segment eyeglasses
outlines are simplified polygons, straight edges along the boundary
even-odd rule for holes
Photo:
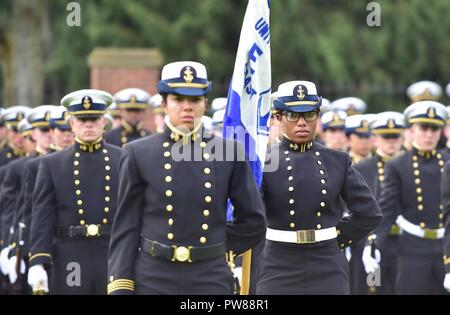
[[[284,112],[283,116],[284,115],[285,116],[287,121],[292,122],[296,122],[301,118],[299,117],[303,117],[306,122],[311,122],[317,119],[318,117],[319,112],[316,110],[317,111],[303,112],[305,113],[295,112],[290,112],[292,111]]]

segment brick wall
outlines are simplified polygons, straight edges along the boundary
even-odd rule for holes
[[[158,49],[148,48],[97,48],[88,56],[88,61],[91,71],[90,76],[91,84],[91,88],[103,90],[113,94],[120,90],[127,88],[140,88],[149,92],[152,96],[157,92],[156,87],[157,83],[160,79],[160,73],[163,62],[163,57]],[[153,119],[150,109],[144,123],[145,128],[152,131],[156,128],[153,123]]]

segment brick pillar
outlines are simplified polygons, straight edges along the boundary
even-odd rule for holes
[[[163,63],[163,57],[159,49],[153,48],[97,48],[88,56],[88,63],[91,69],[90,80],[91,78],[91,88],[103,90],[113,94],[120,90],[127,88],[140,88],[147,91],[152,95],[156,94],[157,83],[160,79],[160,70]],[[151,113],[150,110],[144,122],[145,129],[154,130],[154,126]]]

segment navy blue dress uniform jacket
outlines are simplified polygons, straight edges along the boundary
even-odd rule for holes
[[[441,203],[441,175],[445,163],[448,159],[448,155],[432,151],[422,151],[414,148],[386,164],[386,179],[383,183],[380,203],[384,216],[377,233],[377,242],[384,243],[390,231],[398,216],[401,215],[411,223],[423,229],[434,230],[444,228],[444,220],[443,207]],[[401,294],[419,294],[444,293],[445,290],[442,285],[444,278],[444,266],[442,258],[444,254],[443,241],[425,233],[426,238],[418,237],[403,231],[398,238],[398,251],[396,293]]]
[[[450,274],[450,161],[445,164],[443,175],[442,173],[442,185],[441,183],[442,191],[442,202],[444,209],[445,234],[444,241],[444,258],[445,272]]]
[[[121,148],[101,142],[89,145],[78,143],[62,151],[41,158],[32,200],[32,212],[30,242],[30,266],[42,264],[50,271],[50,293],[61,294],[106,294],[107,252],[109,237],[109,230],[115,214],[117,194],[119,161],[121,153]],[[81,281],[80,286],[69,286],[66,281],[68,274],[74,266],[73,262],[77,263],[81,273]],[[86,227],[87,231],[79,228]],[[79,235],[80,229],[84,233]]]
[[[171,246],[190,246],[201,248],[226,242],[226,249],[239,254],[259,243],[264,237],[266,227],[263,206],[258,188],[253,178],[248,162],[236,158],[238,152],[242,153],[242,147],[234,142],[207,134],[181,145],[184,138],[176,142],[169,128],[162,132],[126,145],[121,159],[118,210],[113,226],[108,260],[109,278],[108,293],[117,294],[143,293],[148,294],[214,294],[233,293],[233,280],[232,275],[223,255],[216,258],[189,263],[183,262],[174,262],[139,251],[141,238],[154,241]],[[179,161],[174,152],[189,152],[189,148],[198,153],[196,161]],[[234,204],[234,222],[226,224],[227,198]],[[228,153],[229,160],[221,161],[221,149]]]
[[[378,230],[377,237],[382,239],[388,236],[392,226],[395,222],[398,215],[401,215],[410,222],[423,228],[432,229],[444,228],[443,211],[443,207],[441,203],[441,174],[445,163],[449,158],[446,154],[438,153],[423,152],[414,148],[386,164],[386,179],[382,185],[382,193],[380,197],[380,205],[383,211],[383,219]],[[411,247],[412,252],[418,254],[428,254],[442,252],[442,242],[434,242],[435,245],[430,244],[425,239],[417,239],[421,245]],[[403,233],[400,238],[403,238],[405,233]],[[408,251],[409,249],[403,248]]]
[[[2,239],[10,245],[12,245],[13,237],[10,233],[12,227],[15,229],[14,221],[17,215],[17,210],[19,205],[18,200],[21,188],[25,166],[27,162],[31,159],[31,156],[17,159],[10,163],[6,169],[3,185],[1,217],[1,223]]]
[[[23,156],[8,145],[3,148],[0,152],[0,216],[2,216],[4,205],[4,197],[3,199],[4,194],[3,189],[4,191],[3,183],[5,179],[8,168],[8,164],[13,161]],[[8,245],[8,239],[3,239],[3,236],[9,235],[9,231],[2,231],[2,227],[0,225],[0,237],[2,237],[0,240],[0,247],[2,248]]]
[[[320,230],[336,226],[338,234],[337,239],[308,244],[295,244],[268,240],[261,261],[259,278],[257,286],[257,294],[349,294],[348,263],[341,249],[353,244],[367,235],[379,223],[381,216],[378,204],[362,176],[355,170],[347,153],[333,150],[315,142],[296,144],[285,138],[282,142],[272,147],[268,157],[271,162],[278,159],[280,164],[276,172],[264,172],[262,190],[267,214],[268,228],[286,231],[311,230]],[[346,209],[343,205],[347,207],[349,215],[343,216]]]
[[[15,150],[10,146],[8,145],[9,146],[5,146],[0,152],[0,167],[5,165],[14,160],[20,157],[23,157],[23,154],[20,153]]]
[[[272,148],[269,158],[274,159],[271,155],[276,154],[280,161],[279,171],[273,172],[265,172],[262,187],[267,214],[268,224],[270,228],[289,231],[302,230],[318,230],[336,226],[338,230],[338,242],[341,249],[365,237],[371,230],[377,226],[381,218],[381,213],[377,202],[362,176],[355,170],[347,153],[330,149],[317,143],[312,143],[310,148],[298,155],[290,146],[290,140],[283,139],[282,143],[277,145],[277,148]],[[343,218],[342,198],[348,207],[350,215]]]
[[[22,222],[25,226],[22,232],[22,236],[23,246],[21,252],[21,257],[27,261],[28,257],[30,241],[29,241],[31,225],[31,215],[33,203],[32,196],[35,185],[37,175],[40,161],[44,154],[39,154],[31,158],[24,164],[23,178],[17,203],[17,214],[14,225],[15,227],[14,239],[16,243],[19,241],[18,230],[18,224]],[[53,151],[48,152],[52,153]]]

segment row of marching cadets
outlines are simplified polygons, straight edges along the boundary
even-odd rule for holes
[[[407,93],[413,103],[400,113],[390,111],[377,114],[361,114],[366,106],[362,100],[355,98],[345,98],[329,103],[329,110],[321,116],[321,141],[329,148],[348,152],[355,167],[364,178],[378,202],[383,213],[383,219],[379,227],[367,238],[355,243],[345,250],[350,267],[351,294],[443,294],[450,289],[450,282],[449,267],[448,242],[442,241],[445,237],[445,224],[448,220],[448,185],[446,175],[442,176],[442,200],[441,196],[441,175],[448,157],[448,148],[445,141],[448,137],[450,128],[446,126],[449,108],[437,102],[443,91],[436,82],[421,81],[409,86]],[[358,109],[356,115],[353,109]]]
[[[235,276],[230,268],[232,258],[263,244],[262,253],[253,257],[254,276],[251,291],[257,294],[357,294],[358,282],[364,281],[367,290],[367,275],[381,269],[381,287],[374,287],[377,291],[393,293],[443,293],[450,288],[450,276],[446,277],[444,267],[449,268],[449,234],[444,232],[449,223],[449,203],[447,153],[435,150],[447,118],[446,107],[435,101],[416,100],[403,113],[385,112],[374,115],[352,115],[366,104],[356,99],[334,102],[335,109],[321,116],[322,98],[315,84],[308,81],[292,81],[281,84],[274,95],[271,142],[261,188],[257,187],[242,144],[218,136],[223,118],[225,100],[216,100],[213,119],[204,118],[211,86],[205,66],[198,62],[184,61],[164,65],[158,85],[159,98],[153,100],[147,92],[133,88],[118,92],[115,96],[100,90],[81,90],[65,95],[60,106],[7,109],[1,116],[8,127],[9,144],[1,153],[1,185],[1,232],[3,243],[0,260],[3,284],[15,284],[20,288],[4,287],[5,291],[19,290],[23,293],[82,294],[234,294]],[[149,104],[160,109],[157,120],[158,132],[149,135],[142,127],[143,113]],[[115,129],[104,133],[109,121],[105,115],[114,101],[121,117]],[[402,130],[409,127],[412,146],[401,154]],[[323,140],[316,140],[317,125],[322,122]],[[228,200],[234,206],[232,217],[227,219]],[[278,161],[278,167],[272,170],[270,161]],[[444,197],[441,202],[441,171]],[[55,139],[62,133],[67,141]]]
[[[92,275],[105,273],[108,229],[114,213],[117,187],[117,165],[120,154],[120,146],[149,134],[142,129],[141,124],[145,108],[157,109],[160,105],[156,96],[152,97],[147,92],[137,89],[127,89],[118,92],[115,96],[116,103],[108,93],[95,90],[84,90],[75,95],[84,95],[77,107],[73,105],[70,97],[59,106],[45,105],[32,108],[25,106],[15,106],[2,110],[0,118],[2,136],[5,136],[4,146],[0,153],[0,182],[1,244],[0,261],[2,294],[23,294],[48,291],[48,283],[33,285],[33,279],[44,271],[49,273],[54,281],[54,293],[106,292],[106,284],[92,285],[91,291],[65,291],[65,276],[57,274],[65,270],[56,265],[39,264],[35,268],[36,261],[42,261],[51,254],[41,252],[33,254],[32,241],[51,242],[55,237],[60,256],[73,250],[76,254],[64,258],[71,258],[75,261],[80,259],[85,271],[90,269],[90,259],[86,256],[83,261],[74,243],[66,249],[58,243],[78,238],[90,227],[99,229],[98,237],[103,239],[103,249],[98,249],[104,257],[103,264],[93,264]],[[103,218],[98,220],[90,212],[85,219],[84,202],[91,208],[99,208],[97,187],[101,177],[104,182],[100,188],[112,196],[104,196]],[[114,156],[106,155],[102,161],[105,174],[99,174],[101,168],[94,162],[99,158],[95,154],[104,144],[103,138],[107,138],[114,145],[112,149]],[[52,216],[43,217],[38,212],[42,202],[51,202]],[[42,226],[36,228],[39,238],[32,235],[33,215],[36,211],[39,219],[43,218]],[[60,158],[51,161],[49,169],[40,170],[41,161],[54,154]],[[74,198],[79,198],[72,204],[77,206],[76,211],[78,218],[66,213],[70,207],[69,203]],[[47,191],[40,195],[43,188],[55,187],[54,196]],[[52,226],[55,217],[65,218],[56,227]],[[104,226],[88,224],[88,220],[96,220]],[[119,104],[107,112],[105,107],[110,104]],[[78,178],[83,170],[84,183]],[[72,156],[68,156],[68,151],[77,151]],[[66,165],[74,156],[73,165]],[[75,178],[68,182],[69,174]],[[86,196],[81,197],[82,190]]]

